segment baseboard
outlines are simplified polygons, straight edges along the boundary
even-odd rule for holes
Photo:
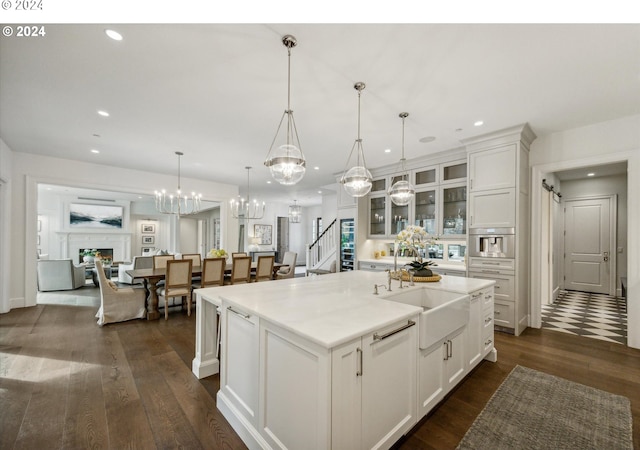
[[[26,304],[25,299],[24,297],[20,297],[18,298],[14,298],[10,299],[9,303],[10,309],[20,308],[24,308]]]
[[[257,429],[246,419],[234,405],[230,402],[222,391],[218,391],[216,398],[217,407],[247,447],[252,450],[269,449],[271,448],[259,433]]]

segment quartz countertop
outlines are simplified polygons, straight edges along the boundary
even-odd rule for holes
[[[466,267],[464,263],[441,263],[435,260],[431,260],[437,265],[432,268],[446,270],[458,270],[462,272],[466,271]],[[360,262],[378,264],[394,265],[394,258],[386,256],[377,259],[373,258],[361,258],[357,260]],[[413,261],[414,261],[414,258],[402,257],[397,258],[398,269],[403,267]]]
[[[351,271],[318,276],[199,289],[195,290],[203,299],[219,306],[223,301],[243,312],[253,314],[329,349],[406,319],[416,316],[422,312],[422,308],[383,299],[386,290],[380,287],[380,295],[373,294],[375,284],[387,284],[387,274],[367,271]],[[409,289],[429,288],[464,293],[472,292],[493,285],[494,281],[450,276],[443,276],[440,281],[433,283],[418,283]],[[393,280],[392,289],[397,290],[398,281]]]

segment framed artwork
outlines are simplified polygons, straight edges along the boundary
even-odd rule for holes
[[[69,225],[73,228],[112,228],[122,229],[124,212],[122,206],[83,204],[79,204],[71,203],[69,209]]]
[[[142,247],[141,250],[141,255],[144,256],[148,256],[152,255],[153,251],[155,251],[155,247]]]
[[[155,238],[154,236],[142,236],[142,244],[154,244]]]
[[[154,234],[155,232],[155,224],[142,224],[142,233],[147,234]]]
[[[266,225],[254,224],[254,237],[260,238],[260,245],[272,245],[272,225]]]

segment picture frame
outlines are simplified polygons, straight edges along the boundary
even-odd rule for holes
[[[144,234],[155,234],[155,224],[142,224],[141,228],[142,230],[141,232]]]
[[[72,203],[69,206],[69,226],[72,228],[99,228],[122,229],[124,220],[124,209],[122,206],[102,205],[94,204]]]
[[[142,244],[154,244],[155,242],[155,236],[142,236]]]
[[[142,247],[141,250],[141,255],[144,256],[151,256],[154,251],[155,251],[155,247]]]
[[[272,245],[272,225],[254,224],[254,236],[260,239],[260,245]]]

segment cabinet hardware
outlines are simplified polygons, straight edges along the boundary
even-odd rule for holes
[[[448,341],[446,341],[442,344],[445,346],[445,355],[443,359],[445,360],[445,361],[449,359],[448,345]]]
[[[500,315],[500,311],[494,311],[495,316],[496,315]]]
[[[485,342],[485,346],[487,346],[491,344],[492,344],[492,340],[490,339]]]
[[[472,297],[474,299],[479,297],[483,294],[481,293],[476,293],[478,294],[473,294]]]
[[[603,252],[603,259],[606,263],[609,259],[609,252]]]
[[[494,288],[494,289],[498,289],[501,287],[499,285],[495,285]]]
[[[242,313],[235,310],[230,306],[227,308],[229,312],[231,312],[236,315],[246,320],[249,320],[251,316],[247,314]]]
[[[449,346],[449,351],[448,358],[451,358],[453,353],[453,342],[450,340],[448,340]]]
[[[485,265],[492,265],[496,266],[495,265],[499,266],[500,264],[500,262],[490,262],[484,261],[480,264]]]
[[[357,350],[358,358],[358,367],[356,372],[356,376],[362,376],[363,370],[363,351],[358,346]]]
[[[482,274],[483,273],[500,274],[500,271],[498,270],[482,270]]]
[[[493,295],[489,294],[485,296],[485,299],[490,299],[493,297],[491,296]]]
[[[396,329],[381,335],[377,334],[379,333],[374,333],[373,338],[374,341],[381,341],[389,337],[402,331],[415,325],[417,323],[411,320],[408,320],[406,324]]]
[[[491,322],[493,320],[489,317],[485,319],[485,324],[487,324]]]

